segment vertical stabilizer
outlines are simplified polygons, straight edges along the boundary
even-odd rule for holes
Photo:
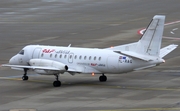
[[[141,39],[139,40],[137,45],[136,50],[135,52],[141,54],[146,55],[159,57],[160,50],[161,46],[161,44],[163,33],[164,28],[165,16],[163,15],[155,15],[152,20],[148,27],[147,28]]]

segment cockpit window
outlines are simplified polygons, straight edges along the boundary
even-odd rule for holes
[[[21,50],[19,53],[19,54],[24,55],[24,50]]]

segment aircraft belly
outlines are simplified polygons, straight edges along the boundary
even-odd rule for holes
[[[99,71],[92,67],[86,66],[84,66],[84,73],[103,73]]]

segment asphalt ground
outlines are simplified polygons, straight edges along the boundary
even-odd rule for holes
[[[138,41],[141,36],[137,32],[141,29],[145,28],[149,23],[154,15],[159,14],[166,15],[166,23],[168,23],[180,20],[180,14],[179,10],[180,4],[180,0],[97,0],[30,0],[26,1],[22,0],[1,0],[0,7],[0,64],[7,63],[10,58],[21,50],[25,45],[34,44],[38,44],[58,46],[67,46],[71,44],[76,47],[104,48],[123,44]],[[160,66],[150,69],[133,72],[125,74],[106,74],[109,81],[101,83],[98,81],[99,75],[92,76],[84,74],[72,76],[66,73],[60,76],[60,80],[62,81],[62,87],[56,88],[52,87],[52,83],[55,79],[54,76],[44,76],[29,72],[29,81],[22,81],[21,77],[24,72],[12,70],[8,68],[0,68],[0,111],[83,111],[180,111],[180,55],[180,48],[178,47],[175,51],[165,57],[166,62]],[[162,47],[170,44],[180,44],[180,23],[174,23],[166,26],[165,27]]]

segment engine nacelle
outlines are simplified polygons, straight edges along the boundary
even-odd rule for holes
[[[63,73],[68,70],[68,66],[62,63],[56,61],[44,59],[31,59],[29,62],[30,65],[33,66],[47,67],[51,67],[59,69],[60,70],[55,70],[41,69],[35,69],[34,71],[38,73],[39,74],[46,74],[47,75]]]

